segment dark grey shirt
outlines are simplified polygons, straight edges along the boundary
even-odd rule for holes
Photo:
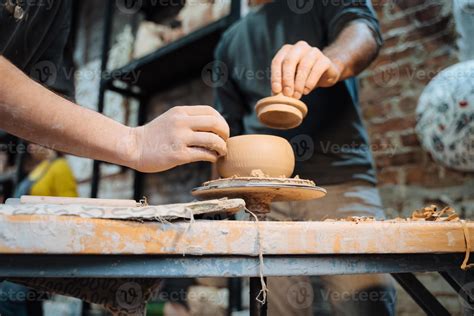
[[[295,9],[295,0],[286,0],[271,3],[248,15],[229,29],[224,35],[216,51],[216,62],[214,62],[215,105],[229,123],[232,135],[245,134],[269,134],[282,136],[289,140],[295,150],[296,162],[295,173],[305,178],[313,180],[320,184],[334,184],[354,180],[364,180],[375,183],[376,179],[366,131],[362,121],[358,98],[357,80],[353,77],[330,88],[319,88],[301,99],[308,105],[309,113],[300,127],[286,131],[279,131],[264,127],[257,119],[254,108],[258,100],[271,94],[271,61],[280,48],[285,44],[293,44],[300,40],[304,40],[312,46],[322,49],[328,46],[348,23],[355,20],[363,21],[370,27],[378,44],[382,43],[378,23],[370,3],[362,0],[343,0],[338,2],[322,0],[305,1],[313,6],[305,13]]]
[[[24,12],[24,17],[20,20],[15,18],[13,14],[7,10],[5,6],[6,0],[0,0],[0,53],[29,76],[57,92],[72,98],[74,94],[72,60],[66,54],[66,46],[71,26],[72,12],[72,0],[32,1],[15,0],[21,7]]]

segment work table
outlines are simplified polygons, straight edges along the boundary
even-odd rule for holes
[[[422,284],[408,272],[439,271],[456,290],[462,294],[462,286],[474,280],[471,272],[464,272],[460,268],[466,253],[466,238],[474,245],[474,223],[457,221],[437,222],[396,220],[390,221],[261,222],[220,220],[199,220],[168,223],[87,218],[72,216],[30,215],[0,215],[0,277],[80,278],[89,277],[105,278],[149,277],[156,278],[194,277],[255,277],[260,275],[260,262],[258,256],[261,250],[264,259],[263,272],[265,276],[316,275],[370,273],[391,273],[412,296],[420,296]],[[424,310],[436,314],[445,314],[446,310],[429,293],[417,301]]]
[[[257,256],[261,248],[263,255],[371,254],[446,253],[464,253],[466,249],[463,225],[460,221],[442,222],[410,221],[359,221],[289,222],[264,222],[217,220],[200,220],[181,222],[165,223],[99,219],[69,216],[19,215],[0,215],[0,253],[19,254],[122,255],[126,254],[145,255],[234,255]],[[465,222],[471,243],[474,244],[474,222]]]

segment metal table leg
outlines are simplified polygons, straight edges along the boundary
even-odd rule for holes
[[[463,271],[459,269],[452,270],[439,272],[443,277],[459,295],[462,303],[468,312],[472,313],[474,310],[474,271]]]
[[[256,299],[262,289],[260,277],[254,277],[250,278],[250,315],[253,316],[266,316],[267,314],[267,303],[263,304],[259,303]],[[267,296],[267,302],[268,300],[268,294]],[[266,279],[265,277],[265,281],[266,283]]]
[[[429,315],[447,315],[451,315],[446,309],[426,288],[412,273],[392,273],[392,275],[395,279],[402,287],[414,300],[423,310],[423,311]]]
[[[229,278],[228,282],[229,294],[229,302],[228,315],[230,316],[233,312],[242,310],[242,280],[239,278]]]

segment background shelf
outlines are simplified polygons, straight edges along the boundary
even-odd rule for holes
[[[167,45],[148,55],[133,61],[121,68],[113,70],[115,79],[119,78],[119,80],[131,86],[138,86],[144,94],[156,93],[165,90],[180,83],[185,82],[200,75],[204,66],[213,60],[214,50],[222,34],[234,21],[231,16],[227,16],[195,31]],[[109,87],[113,85],[113,80],[108,80],[105,84]],[[139,78],[136,82],[132,82],[135,78]]]

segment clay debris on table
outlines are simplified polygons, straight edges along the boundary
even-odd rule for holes
[[[430,205],[421,209],[415,210],[409,218],[398,218],[387,220],[378,220],[374,217],[360,216],[351,216],[341,219],[333,219],[329,218],[324,220],[330,222],[338,221],[359,222],[386,221],[389,222],[401,222],[424,221],[442,222],[451,221],[458,221],[460,220],[459,216],[453,208],[449,207],[445,207],[442,209],[438,210],[438,206],[434,205]]]
[[[432,206],[422,208],[424,209],[417,210],[413,212],[411,218],[408,220],[417,221],[423,220],[426,221],[456,221],[460,220],[459,216],[454,209],[450,207],[446,207],[440,210],[438,210],[436,205],[430,205]]]
[[[261,169],[256,169],[251,171],[251,177],[256,177],[267,178],[271,176],[265,174]]]
[[[261,178],[274,178],[276,177],[271,177],[270,175],[266,174],[260,169],[255,169],[251,171],[250,176],[250,177]],[[230,178],[243,178],[237,175],[235,175]],[[293,178],[296,179],[300,179],[298,174]],[[286,177],[282,175],[280,176],[276,178],[287,178]]]

